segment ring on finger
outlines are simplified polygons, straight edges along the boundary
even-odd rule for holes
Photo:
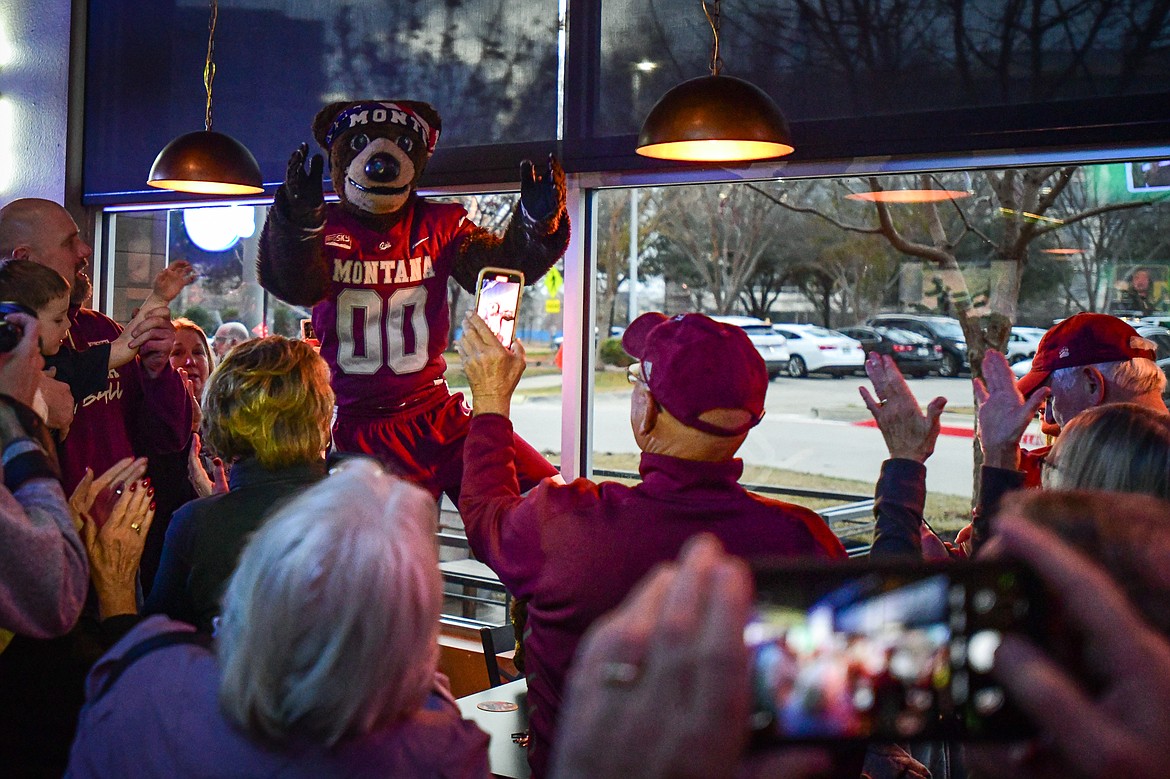
[[[136,522],[135,523],[131,523],[130,527],[136,534],[140,534],[141,530],[141,524]]]

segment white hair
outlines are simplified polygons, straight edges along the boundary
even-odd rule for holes
[[[1153,392],[1161,394],[1165,388],[1167,380],[1165,375],[1153,359],[1136,357],[1128,360],[1102,363],[1098,363],[1091,366],[1097,368],[1108,382],[1128,397],[1135,397]],[[1072,385],[1079,370],[1087,366],[1076,366],[1054,370],[1050,376],[1050,384],[1056,391],[1067,391]],[[1157,346],[1150,341],[1135,336],[1131,340],[1131,347],[1136,348],[1145,348],[1155,352]]]
[[[243,323],[237,322],[225,322],[216,330],[216,336],[232,339],[237,342],[241,342],[249,340],[251,336],[247,328]]]
[[[442,591],[435,536],[437,505],[424,490],[385,473],[372,461],[351,461],[269,518],[242,553],[238,567],[227,587],[216,641],[221,674],[218,700],[226,714],[251,734],[271,742],[283,742],[295,736],[331,745],[346,737],[364,734],[413,712],[421,705],[432,685],[438,657],[438,634]]]

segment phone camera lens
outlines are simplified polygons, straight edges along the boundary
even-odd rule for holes
[[[996,606],[997,600],[996,592],[992,589],[988,588],[977,590],[972,599],[972,607],[978,614],[985,614],[989,612]]]

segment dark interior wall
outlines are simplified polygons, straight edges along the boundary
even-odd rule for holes
[[[518,159],[556,151],[572,171],[630,170],[660,167],[633,154],[638,125],[658,97],[678,81],[706,73],[711,35],[698,3],[657,0],[578,0],[569,4],[562,140],[557,142],[557,0],[368,0],[362,3],[267,2],[221,0],[216,45],[215,128],[238,138],[254,152],[270,187],[281,181],[289,151],[308,139],[310,119],[325,102],[337,99],[409,97],[431,101],[444,117],[444,136],[427,172],[430,184],[513,180]],[[1170,135],[1170,40],[1165,3],[1106,0],[1076,6],[1071,16],[1054,0],[1022,4],[998,0],[884,0],[875,4],[824,4],[803,0],[724,0],[723,16],[724,72],[750,79],[769,92],[789,115],[798,148],[791,161],[841,160],[862,157],[953,158],[980,151],[1007,150],[1026,156],[1037,151],[1159,147]],[[202,72],[209,9],[196,0],[90,0],[87,43],[84,197],[89,204],[175,199],[144,187],[153,156],[172,138],[203,126]],[[648,61],[654,68],[643,75],[635,66]],[[1010,16],[1027,5],[1027,18]]]

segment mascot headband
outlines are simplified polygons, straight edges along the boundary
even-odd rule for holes
[[[334,138],[343,132],[357,126],[371,124],[385,124],[409,127],[421,137],[427,145],[428,157],[433,154],[440,132],[432,128],[417,112],[402,104],[386,102],[366,102],[351,106],[342,111],[333,121],[325,137],[324,148],[330,149]]]

